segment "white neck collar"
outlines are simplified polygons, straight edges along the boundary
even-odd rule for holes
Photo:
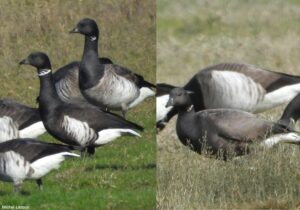
[[[192,105],[187,108],[187,112],[189,112],[193,109],[193,105]]]
[[[93,41],[97,40],[97,37],[96,36],[92,36],[91,35],[90,40]]]
[[[37,76],[44,76],[50,73],[51,73],[51,69],[43,69],[39,71],[41,72],[37,74],[39,75]]]

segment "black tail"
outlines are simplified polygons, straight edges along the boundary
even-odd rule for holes
[[[163,83],[157,83],[156,87],[157,91],[156,96],[160,96],[164,95],[169,94],[172,89],[177,87],[169,84]]]
[[[137,124],[130,121],[126,120],[128,124],[129,123],[130,124],[130,128],[141,131],[144,131],[144,128],[141,126]]]
[[[156,85],[153,84],[147,81],[143,80],[141,83],[141,87],[147,87],[152,88],[156,88]]]
[[[145,80],[144,80],[143,76],[136,74],[134,75],[138,78],[137,82],[137,86],[140,88],[145,87],[153,88],[156,88],[156,85],[153,84]]]
[[[110,58],[104,57],[100,57],[99,60],[101,64],[113,64],[113,62]]]
[[[68,145],[64,145],[71,151],[76,150],[77,151],[81,151],[82,148],[80,146]]]

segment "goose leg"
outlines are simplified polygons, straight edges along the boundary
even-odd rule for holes
[[[94,155],[95,153],[95,148],[93,146],[89,146],[88,148],[87,146],[87,153],[90,155]]]
[[[43,186],[42,179],[37,179],[36,182],[38,186],[40,191],[43,191]]]
[[[86,148],[82,148],[80,151],[81,153],[81,157],[85,157],[86,153]]]
[[[121,112],[124,119],[125,118],[126,120],[126,111],[125,110],[121,110],[123,111]]]
[[[14,185],[14,192],[15,194],[19,194],[21,190],[21,188],[22,182],[15,182]]]
[[[128,110],[128,105],[126,104],[122,104],[121,107],[121,112],[124,119],[126,119],[126,117],[125,116]]]

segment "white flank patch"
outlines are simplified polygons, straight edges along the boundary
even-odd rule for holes
[[[62,124],[62,126],[69,135],[72,136],[73,139],[76,140],[79,145],[84,146],[88,145],[96,138],[96,134],[94,130],[89,127],[89,125],[85,122],[80,121],[74,118],[72,118],[68,116],[64,116],[64,120]]]
[[[269,148],[273,147],[276,144],[281,142],[284,143],[296,143],[296,144],[300,143],[300,136],[297,134],[292,132],[290,133],[282,134],[278,134],[264,140],[261,144],[266,147]]]
[[[262,101],[258,104],[256,108],[256,112],[261,112],[274,107],[287,103],[293,99],[296,95],[300,93],[300,84],[293,84],[295,85],[291,85],[283,87],[266,94]]]
[[[265,94],[265,91],[261,85],[257,83],[249,77],[243,74],[237,72],[227,71],[213,71],[207,76],[204,74],[201,78],[201,86],[205,104],[206,108],[210,109],[217,108],[225,108],[238,109],[252,112],[255,108],[258,103],[262,100]]]
[[[20,138],[35,138],[45,133],[46,131],[46,130],[42,121],[38,121],[40,122],[37,122],[19,131],[19,134]]]
[[[9,151],[4,153],[0,153],[0,179],[3,181],[18,183],[21,183],[32,170],[30,170],[30,163],[25,160],[24,157],[17,153],[13,151]]]
[[[84,91],[86,95],[94,100],[96,100],[101,104],[106,107],[112,110],[127,110],[130,103],[137,99],[139,95],[139,90],[135,84],[127,79],[114,73],[110,68],[109,70],[110,64],[104,66],[109,69],[105,71],[104,77],[100,80],[99,84],[89,89]]]
[[[140,93],[137,99],[136,99],[131,103],[129,104],[129,108],[131,108],[137,105],[143,101],[147,98],[155,95],[155,92],[149,88],[145,87],[141,87],[143,88],[140,88]]]
[[[32,163],[31,162],[31,166],[34,170],[33,174],[30,174],[32,175],[26,178],[31,179],[38,179],[44,176],[54,169],[58,169],[60,167],[60,163],[65,160],[65,159],[67,156],[74,157],[80,157],[80,155],[74,153],[68,152],[62,152],[60,153],[59,153],[47,156],[37,160]]]
[[[134,135],[140,137],[140,134],[133,130],[129,129],[106,129],[99,132],[98,131],[98,136],[99,136],[97,140],[96,140],[94,144],[100,146],[98,145],[103,145],[109,143],[113,141],[117,138],[125,134],[132,135]]]
[[[156,122],[160,121],[161,120],[166,117],[166,116],[168,113],[172,108],[173,107],[167,107],[167,108],[165,107],[169,99],[169,95],[164,95],[162,96],[156,97]]]
[[[17,138],[19,137],[18,125],[17,125],[13,122],[12,118],[8,117],[9,116],[5,116],[0,118],[0,142],[2,142]]]

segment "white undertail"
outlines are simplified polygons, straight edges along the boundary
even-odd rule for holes
[[[129,104],[129,108],[131,108],[137,105],[143,101],[147,98],[155,95],[155,93],[152,89],[151,91],[151,88],[146,87],[142,87],[141,89],[140,87],[140,93],[137,99],[136,99],[131,103]]]
[[[269,148],[273,147],[274,145],[280,143],[280,142],[284,143],[288,143],[299,144],[300,142],[300,136],[296,133],[290,132],[292,133],[279,134],[272,136],[266,139],[261,143],[262,145],[263,146]]]
[[[95,142],[94,144],[99,146],[102,145],[109,143],[113,141],[117,138],[123,135],[132,135],[140,137],[140,134],[133,130],[129,129],[106,129],[99,132],[98,133],[98,138]]]
[[[40,122],[37,122],[19,131],[19,134],[20,138],[36,138],[41,135],[45,133],[46,131],[46,130],[42,121],[38,121]]]
[[[300,93],[300,84],[295,84],[293,85],[285,86],[281,88],[275,90],[266,94],[261,102],[255,107],[256,112],[261,112],[274,107],[281,105],[290,101],[297,95]]]
[[[35,161],[31,163],[31,167],[33,168],[34,172],[28,177],[26,178],[31,179],[38,179],[46,175],[47,174],[51,171],[60,167],[61,162],[65,160],[66,157],[80,157],[80,155],[74,153],[68,152],[63,152],[55,154],[47,156],[46,156]]]

